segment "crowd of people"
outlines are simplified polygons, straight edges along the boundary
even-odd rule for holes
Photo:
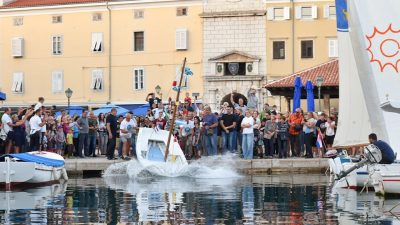
[[[166,105],[153,93],[149,94],[146,99],[149,103],[149,107],[145,116],[135,116],[132,112],[117,116],[117,109],[113,108],[109,113],[96,115],[91,111],[86,110],[80,115],[69,116],[64,109],[57,117],[52,110],[43,106],[44,98],[40,97],[38,103],[28,108],[21,108],[15,113],[6,107],[1,118],[0,140],[2,153],[15,153],[42,150],[53,151],[66,157],[96,157],[104,154],[110,161],[119,158],[128,160],[135,156],[136,136],[140,127],[146,127],[162,130],[173,130],[175,141],[178,141],[187,159],[197,159],[204,156],[214,156],[228,153],[237,154],[246,159],[260,158],[315,157],[321,157],[324,151],[332,146],[333,140],[335,135],[337,116],[328,116],[323,113],[317,114],[313,112],[304,113],[299,107],[294,113],[280,113],[275,105],[271,107],[266,103],[260,113],[256,108],[258,104],[258,100],[250,89],[247,99],[239,98],[235,100],[233,91],[229,102],[224,102],[217,111],[212,111],[211,106],[200,104],[196,98],[192,99],[187,92],[182,104],[176,104],[170,98]],[[175,128],[171,129],[172,114],[174,105],[177,105]],[[317,145],[319,135],[322,145]]]

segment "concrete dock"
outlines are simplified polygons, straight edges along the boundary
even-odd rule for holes
[[[234,163],[237,165],[237,169],[242,172],[248,174],[264,174],[287,173],[325,173],[328,167],[328,159],[324,158],[315,158],[311,159],[299,158],[290,158],[286,159],[259,159],[247,160],[239,159]],[[99,157],[95,158],[83,158],[65,159],[67,173],[80,175],[88,173],[100,173],[106,169],[111,165],[115,163],[126,162],[122,160],[108,160],[103,157]]]

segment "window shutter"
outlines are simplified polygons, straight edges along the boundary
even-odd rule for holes
[[[22,93],[23,91],[23,73],[21,72],[15,72],[13,75],[13,83],[12,88],[11,88],[13,92]]]
[[[18,38],[13,38],[12,41],[12,56],[15,57],[23,57],[23,43],[24,39],[20,37],[16,37]]]
[[[338,44],[337,40],[329,40],[328,45],[329,45],[328,49],[329,47],[329,51],[328,56],[331,57],[338,57]]]
[[[327,5],[324,5],[324,18],[329,18],[330,14],[330,8],[329,7],[331,6]]]
[[[312,6],[312,17],[313,19],[317,19],[318,15],[317,14],[317,8],[318,10],[317,6]]]
[[[94,52],[99,52],[103,51],[103,34],[101,33],[92,33],[92,45],[91,50]]]
[[[301,10],[301,6],[296,6],[295,9],[295,18],[297,19],[301,19],[302,17]]]
[[[187,30],[185,29],[177,29],[176,32],[176,50],[187,50]]]
[[[96,90],[101,90],[98,88],[102,85],[99,82],[101,81],[98,79],[101,74],[101,70],[93,70],[92,73],[92,78],[91,89]]]
[[[284,7],[284,18],[285,20],[289,20],[290,18],[290,7]]]
[[[63,90],[63,72],[61,71],[53,71],[52,76],[52,91],[55,92],[62,92]]]
[[[274,18],[274,8],[270,7],[271,8],[267,8],[267,20],[273,20]]]
[[[144,89],[144,70],[139,70],[140,78],[140,89]]]
[[[103,72],[102,70],[98,70],[97,73],[97,84],[96,82],[97,87],[96,85],[97,90],[103,90],[104,85],[103,84]]]

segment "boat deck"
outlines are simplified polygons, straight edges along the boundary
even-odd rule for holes
[[[236,164],[238,169],[242,172],[249,174],[263,174],[286,173],[325,173],[328,167],[328,159],[324,158],[305,159],[303,158],[291,158],[287,159],[259,159],[247,160],[239,159]],[[108,160],[104,157],[98,157],[96,158],[74,158],[65,160],[65,166],[67,170],[68,174],[72,174],[81,175],[87,173],[96,172],[98,173],[105,170],[107,168],[112,164],[116,163],[125,162],[122,160]]]

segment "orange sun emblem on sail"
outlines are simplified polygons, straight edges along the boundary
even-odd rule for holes
[[[375,62],[379,64],[380,70],[382,72],[387,68],[391,67],[398,73],[399,71],[398,64],[400,61],[400,29],[395,31],[392,27],[391,23],[386,30],[381,32],[378,28],[374,27],[374,30],[371,36],[365,35],[369,43],[367,50],[371,54],[370,63]]]

